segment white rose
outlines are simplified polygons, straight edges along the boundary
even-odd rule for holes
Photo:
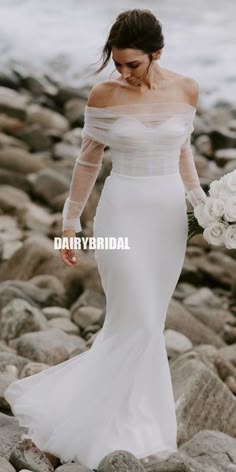
[[[220,180],[215,180],[210,183],[209,191],[209,195],[214,198],[216,198],[220,197],[224,189],[224,184],[222,179],[218,179]]]
[[[225,238],[226,226],[224,223],[216,221],[217,222],[210,223],[210,225],[206,228],[205,228],[203,232],[203,236],[207,242],[213,245],[218,246],[224,246],[225,242]]]
[[[194,211],[194,215],[197,220],[198,224],[203,228],[205,228],[207,225],[207,221],[206,223],[205,217],[203,213],[203,211],[204,203],[199,203],[201,204],[196,205],[193,210]]]
[[[225,201],[225,207],[224,216],[227,221],[232,222],[236,222],[236,196],[230,196],[232,197],[228,197]]]
[[[224,200],[211,197],[207,197],[206,201],[202,204],[201,205],[197,205],[194,209],[194,214],[199,224],[204,228],[208,227],[210,223],[214,222],[219,221],[224,214]]]
[[[223,187],[223,191],[226,196],[229,195],[236,195],[236,170],[233,170],[235,171],[226,174],[220,179],[222,179]]]
[[[233,225],[229,225],[226,230],[224,236],[224,241],[226,248],[231,249],[235,249],[236,247],[236,224],[231,224]]]

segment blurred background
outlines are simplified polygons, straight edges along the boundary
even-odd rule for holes
[[[158,17],[162,24],[165,38],[165,45],[160,64],[177,72],[192,76],[198,81],[201,91],[201,102],[206,106],[225,101],[236,102],[235,22],[236,6],[235,0],[199,0],[195,2],[187,0],[119,0],[119,2],[87,0],[0,0],[0,56],[1,66],[7,68],[9,64],[20,67],[26,66],[39,72],[47,74],[58,81],[77,86],[89,85],[109,77],[113,69],[112,64],[96,78],[91,77],[90,65],[99,59],[102,48],[112,23],[120,12],[129,8],[148,8]]]

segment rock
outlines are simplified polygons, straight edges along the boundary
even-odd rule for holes
[[[165,329],[171,329],[179,332],[186,336],[194,345],[203,344],[211,344],[216,347],[223,347],[225,343],[218,335],[207,326],[197,319],[190,313],[186,309],[181,303],[176,300],[172,299],[168,307],[166,320],[165,323]]]
[[[80,147],[79,149],[77,145],[72,145],[64,142],[60,142],[55,145],[53,151],[53,155],[54,159],[58,160],[65,159],[70,159],[74,164],[75,159],[79,156],[80,152]]]
[[[49,205],[54,197],[61,193],[65,192],[67,189],[69,192],[69,182],[67,178],[66,178],[58,172],[54,170],[50,169],[45,169],[37,173],[35,177],[34,182],[32,182],[32,187],[34,194],[38,196],[42,199]]]
[[[89,325],[95,323],[103,323],[102,314],[103,314],[103,310],[99,308],[90,306],[83,306],[79,308],[72,307],[71,318],[74,323],[82,329],[84,329]]]
[[[236,464],[236,440],[223,432],[218,431],[204,430],[206,431],[201,431],[196,434],[188,441],[180,447],[179,452],[184,453],[190,458],[192,458],[199,463],[199,466],[203,467],[204,471],[220,472],[219,471],[225,472],[231,463]]]
[[[236,149],[234,148],[230,149],[230,148],[226,149],[220,149],[215,152],[214,158],[216,162],[219,166],[223,166],[230,161],[233,161],[235,166],[236,158]]]
[[[196,147],[196,148],[202,155],[207,157],[208,158],[213,156],[213,150],[211,141],[208,135],[206,134],[200,134],[202,135],[198,136],[194,142],[194,144]],[[207,162],[208,161],[205,161],[205,166]]]
[[[14,188],[14,187],[6,185],[1,185],[0,192],[0,206],[3,211],[18,217],[19,212],[26,209],[29,202],[30,201],[28,197],[22,190]]]
[[[53,300],[57,300],[61,301],[60,298],[61,294],[59,290],[55,287],[56,288],[41,288],[37,286],[29,281],[11,280],[7,280],[0,284],[0,289],[3,287],[12,287],[19,288],[25,295],[25,300],[29,301],[30,304],[35,306],[37,305],[44,306],[48,306],[52,304]],[[2,302],[2,306],[5,306],[8,302],[4,304]],[[24,297],[19,297],[22,298]]]
[[[176,331],[169,329],[168,329],[164,331],[166,349],[167,349],[168,358],[171,358],[187,350],[192,348],[192,343],[187,337],[180,333]]]
[[[26,143],[21,140],[14,137],[8,135],[4,133],[0,132],[0,149],[8,147],[13,147],[28,150],[28,147]]]
[[[45,234],[46,236],[49,232],[50,226],[53,222],[54,218],[55,217],[51,214],[45,209],[40,206],[30,202],[27,208],[22,216],[21,221],[26,229],[27,228],[28,228]]]
[[[15,472],[16,470],[8,460],[3,457],[0,457],[0,472]]]
[[[17,370],[21,372],[22,369],[29,363],[29,359],[25,357],[17,355],[15,352],[0,352],[0,372],[4,372],[6,370],[7,366],[11,365],[16,366]]]
[[[64,143],[68,143],[69,144],[77,147],[77,149],[81,147],[82,141],[82,135],[81,137],[82,128],[76,127],[78,128],[74,128],[68,131],[63,135],[63,139]],[[1,139],[0,137],[0,141],[1,143]],[[1,133],[0,135],[1,137]]]
[[[1,313],[0,324],[0,333],[1,338],[7,341],[14,338],[18,337],[24,333],[37,331],[44,330],[48,329],[48,323],[46,319],[39,309],[30,305],[29,303],[24,300],[16,298],[12,300],[4,307]]]
[[[218,334],[222,336],[223,335],[225,323],[234,321],[234,316],[227,310],[228,306],[228,300],[224,299],[216,294],[210,289],[206,287],[201,287],[191,294],[184,299],[183,303],[186,307],[195,317],[215,331]]]
[[[236,368],[236,344],[231,344],[233,345],[223,347],[220,349],[219,350],[220,355],[227,361],[230,361]]]
[[[27,123],[32,124],[38,124],[41,128],[46,130],[48,135],[56,131],[61,135],[66,132],[69,128],[69,124],[66,118],[54,111],[40,106],[36,104],[33,104],[27,107]]]
[[[189,295],[190,295],[196,292],[195,286],[189,283],[185,282],[181,282],[179,283],[178,283],[174,291],[173,296],[176,300],[182,301],[184,299]]]
[[[60,317],[56,318],[56,317],[52,319],[47,323],[53,328],[58,328],[65,332],[69,334],[79,335],[80,334],[80,330],[77,325],[70,320],[62,317]]]
[[[71,98],[71,99],[67,101],[64,107],[64,112],[71,126],[71,127],[80,126],[78,127],[83,127],[84,121],[84,114],[85,102],[83,99],[75,98]]]
[[[28,174],[40,171],[42,168],[43,170],[45,166],[42,161],[35,158],[35,156],[26,150],[13,147],[5,147],[4,149],[0,149],[0,165],[1,169],[5,169],[11,171],[16,171],[23,174]]]
[[[141,462],[131,453],[125,450],[116,450],[105,456],[99,463],[98,468],[97,467],[98,472],[108,472],[111,470],[115,472],[144,472],[145,470]]]
[[[5,114],[0,114],[0,129],[5,132],[8,133],[8,132],[14,135],[16,132],[23,129],[25,124],[24,121],[22,121],[17,118],[13,118]]]
[[[105,295],[91,289],[86,289],[80,296],[76,302],[73,306],[73,309],[77,309],[83,306],[91,306],[103,309],[103,311],[106,307],[106,300]]]
[[[170,363],[170,367],[173,386],[178,426],[178,445],[181,445],[193,437],[199,431],[212,429],[223,432],[231,436],[236,437],[236,400],[225,384],[223,383],[213,371],[208,368],[199,360],[191,358],[192,352],[181,355]]]
[[[63,284],[59,281],[57,277],[53,275],[39,275],[32,278],[28,280],[34,285],[39,288],[45,289],[50,289],[62,296],[64,295],[64,289]],[[69,311],[65,309],[58,306],[49,306],[51,307],[46,307],[45,310],[53,310],[54,308],[60,310],[64,310]],[[47,312],[44,312],[44,309],[43,311],[47,318]]]
[[[10,409],[8,402],[5,397],[4,395],[5,391],[10,384],[17,378],[15,374],[18,372],[8,372],[10,371],[6,369],[6,371],[0,373],[0,409],[6,411],[4,410]]]
[[[0,184],[2,184],[21,189],[23,191],[26,193],[30,193],[31,186],[24,175],[17,172],[5,169],[0,169]]]
[[[9,460],[10,455],[11,451],[15,444],[15,443],[19,441],[23,430],[19,425],[18,420],[14,417],[4,414],[0,412],[0,456],[4,457],[5,459]]]
[[[44,130],[37,124],[34,124],[27,126],[22,130],[17,133],[17,136],[23,140],[28,146],[32,151],[44,151],[50,149],[52,145],[52,139],[47,135],[45,130]]]
[[[37,241],[32,238],[25,240],[21,248],[17,250],[14,254],[5,264],[0,267],[0,281],[7,280],[9,285],[11,279],[19,279],[19,281],[25,281],[37,275],[57,274],[57,277],[63,279],[66,269],[60,259],[59,254],[56,254],[50,242],[50,248],[45,245],[41,238],[37,237]],[[43,296],[42,299],[42,306],[57,305],[63,305],[63,298],[52,290],[45,290],[41,291]],[[1,290],[1,284],[0,286],[0,292]]]
[[[56,307],[50,306],[52,307],[44,307],[42,311],[45,316],[48,320],[53,320],[51,319],[57,318],[70,319],[70,312],[68,309],[55,306]]]
[[[235,148],[236,146],[236,132],[231,131],[226,128],[222,126],[223,127],[220,127],[216,130],[210,132],[209,135],[211,139],[214,151],[224,148]]]
[[[28,468],[34,472],[54,472],[54,468],[51,463],[47,457],[34,443],[31,439],[24,439],[19,441],[12,450],[10,456],[9,460],[17,470],[24,468]]]
[[[49,365],[45,363],[33,362],[29,362],[29,363],[25,365],[25,366],[22,370],[19,376],[19,378],[23,378],[28,377],[35,374],[40,372],[50,367]]]
[[[10,117],[17,118],[21,120],[25,120],[26,116],[26,105],[30,102],[30,98],[9,88],[1,86],[0,89],[0,113],[9,115]]]
[[[192,261],[201,272],[207,277],[209,282],[217,283],[223,287],[227,288],[231,287],[232,281],[236,276],[236,261],[229,255],[223,252],[216,252],[214,249],[207,254],[203,257],[199,257],[193,260]]]
[[[60,85],[59,83],[58,88],[58,92],[56,96],[55,95],[55,100],[58,105],[64,105],[69,99],[74,98],[84,99],[84,105],[86,104],[86,100],[88,96],[90,89],[90,87],[86,86],[82,88],[80,88],[64,85]]]
[[[83,339],[78,336],[69,335],[57,328],[52,328],[46,331],[30,333],[24,334],[18,338],[17,349],[18,354],[28,358],[33,361],[46,363],[50,365],[55,365],[68,359],[69,354],[76,348],[80,348],[86,350],[86,344]]]
[[[25,75],[21,77],[21,86],[22,86],[30,91],[34,96],[39,97],[42,95],[48,95],[54,97],[57,95],[58,91],[56,86],[46,77],[42,75],[40,76],[36,76],[32,74],[28,75],[29,76]]]
[[[92,470],[98,470],[96,469],[91,469],[83,465],[79,465],[79,463],[66,463],[56,468],[56,472],[92,472]]]

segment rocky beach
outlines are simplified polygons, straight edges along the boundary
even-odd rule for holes
[[[105,298],[92,249],[79,251],[80,263],[70,268],[63,263],[58,252],[53,247],[53,238],[61,236],[63,205],[69,191],[74,162],[80,151],[84,113],[89,87],[78,88],[60,84],[45,75],[35,75],[13,71],[0,75],[0,471],[51,472],[54,468],[46,456],[29,440],[21,439],[24,429],[20,427],[4,396],[4,391],[13,380],[27,377],[80,354],[90,349],[103,324],[106,312]],[[168,309],[164,334],[172,378],[178,424],[178,452],[166,460],[144,468],[135,456],[125,451],[115,451],[101,460],[97,470],[101,472],[118,471],[135,472],[145,470],[152,472],[228,472],[236,470],[236,251],[209,245],[200,234],[192,238],[187,247],[183,269]],[[236,106],[220,100],[215,106],[207,109],[200,105],[195,119],[192,143],[195,160],[202,187],[207,192],[210,182],[236,169]],[[83,229],[82,236],[92,236],[93,219],[103,184],[111,169],[110,149],[105,147],[103,164],[81,219]],[[83,472],[91,470],[75,464],[64,464],[54,469],[63,472]]]

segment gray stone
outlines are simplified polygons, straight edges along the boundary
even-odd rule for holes
[[[44,168],[45,166],[41,161],[35,158],[34,154],[29,153],[28,151],[23,149],[19,149],[15,147],[6,147],[0,151],[0,164],[1,168],[21,173],[26,174],[37,172]]]
[[[125,450],[118,450],[112,452],[104,457],[99,463],[98,468],[97,467],[98,472],[110,472],[108,471],[117,472],[144,472],[145,470],[143,466],[139,460],[131,453]]]
[[[211,344],[216,347],[223,347],[225,344],[223,340],[212,330],[208,326],[204,325],[201,321],[196,319],[192,314],[188,312],[182,304],[176,300],[172,299],[168,307],[166,320],[165,324],[165,328],[174,330],[179,332],[186,336],[194,345],[203,344]]]
[[[183,334],[173,330],[169,329],[165,330],[164,329],[165,343],[166,347],[168,356],[168,358],[170,358],[179,354],[191,348],[192,346],[192,342],[185,336]]]
[[[39,449],[36,446],[31,439],[24,439],[19,441],[12,450],[10,456],[9,460],[17,470],[24,468],[28,468],[34,472],[54,472],[54,468],[49,460],[43,452]]]
[[[55,365],[68,359],[69,354],[75,349],[79,347],[80,348],[86,350],[86,344],[84,340],[78,336],[69,335],[59,329],[53,328],[46,331],[28,333],[19,337],[17,343],[17,353],[24,356],[34,361],[46,363],[50,365]]]
[[[33,331],[38,331],[48,329],[48,323],[46,319],[39,309],[32,306],[24,300],[16,298],[7,304],[3,309],[1,313],[0,324],[0,328],[1,338],[8,341],[17,337],[18,337],[24,333],[27,333]]]
[[[15,472],[16,470],[12,465],[6,458],[2,457],[0,457],[0,472]]]
[[[218,376],[198,359],[192,358],[194,354],[191,351],[179,357],[170,363],[171,374],[175,401],[178,426],[178,446],[182,444],[193,437],[199,431],[208,429],[218,430],[236,438],[236,399],[225,384],[220,380]]]
[[[10,456],[11,451],[14,446],[16,442],[20,440],[23,429],[19,426],[19,422],[15,417],[9,416],[0,412],[0,455],[8,460]]]
[[[236,439],[231,437],[231,436],[219,431],[209,430],[205,430],[197,433],[188,441],[180,447],[179,452],[184,452],[188,457],[193,458],[202,466],[205,471],[210,472],[225,472],[230,465],[235,464],[236,468]]]

